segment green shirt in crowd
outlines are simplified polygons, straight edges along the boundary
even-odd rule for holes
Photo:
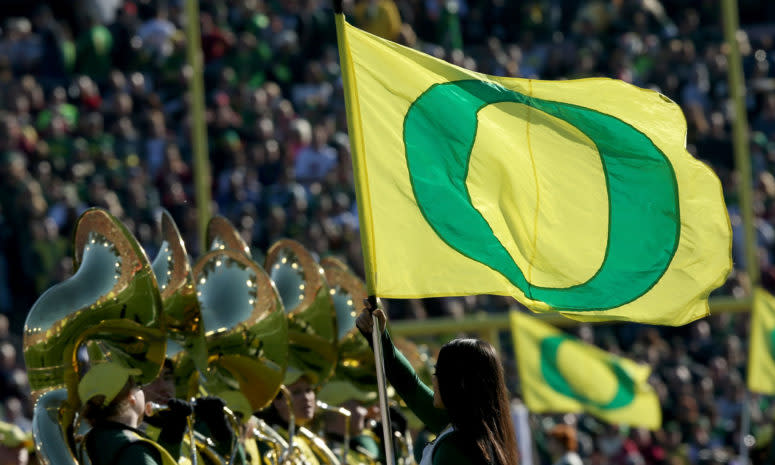
[[[99,80],[107,77],[111,69],[112,60],[111,55],[113,47],[113,38],[111,33],[105,26],[99,25],[95,25],[83,33],[78,39],[76,45],[76,68],[78,72],[92,77]]]

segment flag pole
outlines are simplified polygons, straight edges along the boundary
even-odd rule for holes
[[[737,0],[721,0],[721,14],[725,38],[728,48],[728,79],[731,99],[734,111],[733,128],[733,137],[735,165],[740,174],[739,194],[740,198],[740,208],[744,233],[746,268],[752,291],[758,284],[760,278],[758,265],[756,236],[754,230],[754,217],[752,203],[753,192],[749,145],[747,116],[744,100],[746,92],[740,53],[736,36],[739,26]],[[749,406],[750,392],[746,386],[741,413],[741,424],[739,454],[740,461],[744,465],[749,464],[749,453],[746,439],[750,434],[750,413]]]
[[[356,174],[355,185],[360,227],[360,234],[368,296],[367,306],[371,314],[373,324],[372,337],[378,386],[386,465],[395,465],[393,449],[393,437],[388,405],[380,324],[373,311],[377,309],[373,251],[372,223],[370,210],[366,168],[363,156],[363,142],[360,122],[358,114],[354,109],[358,106],[357,93],[355,89],[354,75],[350,59],[345,30],[345,21],[342,0],[333,0],[341,72],[344,94],[353,169]]]
[[[369,295],[367,300],[371,314],[373,324],[372,333],[372,339],[374,351],[377,380],[382,424],[385,455],[387,465],[393,465],[396,463],[394,459],[392,425],[390,419],[389,408],[386,387],[383,348],[382,344],[380,323],[373,311],[377,309],[377,301],[375,295]]]
[[[744,396],[742,401],[741,416],[741,428],[739,442],[740,440],[739,449],[739,456],[741,465],[747,465],[750,463],[749,458],[749,444],[747,443],[747,439],[750,434],[751,420],[750,410],[749,406],[750,402],[751,394],[747,387],[744,389]]]
[[[740,198],[740,209],[744,231],[746,271],[749,276],[751,290],[757,286],[760,278],[759,273],[757,254],[757,245],[754,227],[754,217],[752,203],[753,191],[747,116],[744,100],[746,91],[739,48],[736,36],[739,28],[737,0],[722,0],[722,15],[725,40],[728,47],[728,78],[730,98],[732,104],[734,117],[732,122],[735,165],[740,174],[739,194]]]
[[[204,113],[204,89],[202,65],[202,53],[199,20],[199,8],[197,0],[185,0],[185,7],[186,21],[185,28],[187,61],[190,67],[191,75],[189,82],[189,89],[191,125],[191,140],[196,204],[200,251],[207,251],[206,236],[206,228],[211,215],[210,169],[207,145],[207,134]]]

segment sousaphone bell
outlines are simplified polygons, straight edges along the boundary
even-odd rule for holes
[[[324,270],[326,279],[330,287],[330,292],[336,313],[338,330],[338,361],[334,377],[351,383],[361,391],[370,392],[376,391],[376,371],[373,353],[367,341],[355,326],[355,322],[363,302],[368,296],[365,284],[341,261],[332,257],[325,257],[320,263]]]
[[[289,365],[306,373],[316,375],[318,386],[333,375],[337,360],[337,327],[335,310],[323,270],[308,251],[298,242],[288,239],[282,239],[271,246],[266,257],[265,268],[277,288],[288,318],[288,335],[290,346]]]
[[[252,412],[265,408],[278,394],[284,377],[288,359],[288,329],[282,304],[275,288],[264,270],[243,252],[225,247],[207,252],[196,262],[193,272],[204,326],[208,357],[208,369],[202,386],[208,393],[222,397],[233,410],[246,413],[248,418]]]
[[[77,270],[69,279],[50,288],[32,306],[26,320],[24,334],[24,356],[33,397],[37,399],[33,421],[34,435],[39,454],[44,463],[56,464],[75,463],[74,417],[82,402],[77,393],[78,383],[88,363],[106,359],[142,371],[137,380],[141,384],[152,381],[160,371],[164,358],[166,344],[161,299],[156,281],[146,254],[128,230],[114,217],[104,210],[90,208],[78,220],[74,237],[74,262]]]
[[[162,315],[167,331],[167,346],[166,357],[172,361],[177,390],[176,397],[185,399],[190,397],[192,378],[198,372],[204,372],[207,367],[207,351],[204,327],[194,284],[192,272],[184,242],[174,221],[166,210],[161,214],[160,223],[162,242],[159,252],[153,262],[152,267],[158,283],[163,305]]]

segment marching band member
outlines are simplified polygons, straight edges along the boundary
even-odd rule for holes
[[[163,445],[173,457],[180,461],[181,451],[181,446],[184,440],[188,417],[193,411],[189,403],[175,398],[175,386],[171,363],[168,358],[164,363],[161,374],[152,382],[143,387],[146,401],[166,407],[164,411],[150,415],[145,418],[147,425],[145,431],[148,436]]]
[[[295,450],[295,462],[307,465],[339,465],[335,456],[322,439],[310,431],[306,426],[310,425],[316,413],[316,397],[315,384],[318,378],[314,373],[304,372],[290,365],[284,380],[291,397],[290,402],[292,410],[288,409],[288,403],[281,392],[268,408],[256,415],[266,421],[284,440],[289,441],[289,421],[293,417],[296,427],[296,431],[291,447]],[[262,455],[266,455],[269,447],[265,444],[259,444]]]
[[[438,434],[436,440],[425,448],[420,465],[517,465],[518,461],[515,435],[509,414],[509,405],[502,367],[495,351],[488,343],[474,339],[456,339],[444,345],[439,354],[433,378],[433,390],[422,383],[407,360],[395,347],[385,327],[387,318],[382,310],[366,308],[358,316],[356,324],[364,336],[370,340],[373,326],[371,309],[379,320],[384,350],[384,361],[387,378],[408,406],[433,433]]]
[[[141,374],[140,370],[128,369],[116,363],[106,362],[93,365],[78,384],[78,393],[84,404],[82,414],[92,427],[85,437],[85,448],[92,465],[176,465],[176,461],[164,447],[148,438],[138,427],[148,409],[143,391],[135,382],[133,377]]]
[[[352,383],[342,380],[335,380],[325,384],[317,396],[330,405],[342,407],[350,412],[349,431],[344,416],[336,412],[326,412],[324,419],[324,438],[335,452],[343,450],[345,437],[349,437],[347,463],[351,465],[361,465],[374,464],[381,459],[383,459],[380,441],[376,434],[366,426],[368,410],[364,405],[373,402],[375,398],[374,393],[366,393],[356,388]]]
[[[200,452],[198,463],[210,463],[224,458],[228,459],[231,455],[233,444],[237,439],[224,411],[226,404],[222,399],[214,396],[198,397],[191,403],[175,398],[176,387],[172,361],[166,358],[162,372],[154,381],[143,387],[148,402],[166,407],[144,419],[149,426],[145,429],[149,437],[154,438],[168,450],[172,456],[178,458],[178,463],[188,463],[191,449],[189,437],[185,434],[189,415],[194,415],[194,429],[198,435],[211,445],[218,456],[203,456]],[[243,448],[238,446],[237,453],[231,465],[241,465],[247,462]]]

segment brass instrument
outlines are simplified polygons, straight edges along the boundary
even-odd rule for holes
[[[336,316],[330,291],[322,268],[302,245],[295,241],[284,239],[275,243],[268,251],[265,267],[276,286],[283,302],[288,317],[289,365],[298,371],[313,377],[312,383],[319,386],[332,376],[337,362],[337,329]],[[282,458],[282,463],[303,463],[303,456],[298,449],[300,444],[309,448],[322,463],[329,465],[340,465],[337,457],[322,440],[303,427],[297,427],[295,439],[289,430],[288,448]],[[288,410],[292,415],[293,407],[288,404]]]
[[[270,451],[265,456],[266,460],[271,464],[278,465],[282,463],[282,458],[285,452],[291,450],[287,441],[278,433],[273,429],[262,419],[255,417],[251,417],[255,422],[252,432],[253,436],[258,440],[270,446]]]
[[[261,267],[252,261],[249,248],[229,221],[222,217],[215,217],[208,223],[207,238],[210,250],[197,261],[194,271],[197,299],[201,307],[208,357],[207,369],[197,382],[190,385],[190,395],[203,392],[221,397],[231,409],[241,414],[242,421],[247,422],[253,412],[265,408],[280,391],[288,360],[287,320],[280,300],[274,285]],[[235,441],[229,463],[233,460],[239,444]],[[235,432],[240,430],[233,424]]]
[[[208,392],[223,398],[232,409],[246,414],[245,419],[254,411],[263,409],[274,399],[280,390],[288,359],[288,329],[282,304],[272,283],[262,268],[241,252],[225,248],[210,251],[200,258],[194,267],[194,275],[207,343],[208,367],[203,386]],[[247,404],[252,411],[243,412]]]
[[[333,379],[350,383],[363,394],[362,398],[367,397],[366,393],[374,393],[377,384],[375,370],[374,355],[366,339],[360,335],[355,323],[361,303],[367,298],[366,285],[342,262],[330,256],[321,260],[331,291],[336,310],[339,329],[339,361]],[[408,431],[392,431],[397,446],[395,450],[400,452],[396,458],[399,464],[412,464],[414,460],[412,440]],[[402,351],[421,375],[426,374],[421,352],[407,339],[396,338],[396,345],[404,348],[407,352]],[[430,377],[423,379],[430,383]]]
[[[327,257],[320,261],[329,284],[337,316],[339,345],[339,358],[332,386],[324,387],[323,391],[338,391],[344,383],[352,385],[358,394],[358,400],[368,402],[372,397],[376,398],[376,372],[374,356],[368,342],[354,325],[362,303],[367,297],[366,285],[341,261],[332,257]],[[328,407],[322,402],[318,404],[323,409],[345,415],[344,441],[340,455],[342,463],[351,460],[360,462],[373,463],[365,454],[355,453],[350,458],[350,412],[340,407]]]
[[[249,257],[251,257],[250,249],[248,245],[243,239],[231,223],[225,218],[221,216],[215,216],[209,221],[206,234],[206,243],[210,245],[210,250],[221,250],[230,249],[242,252]]]
[[[166,357],[171,360],[178,390],[176,397],[187,398],[189,393],[188,386],[196,372],[205,372],[207,365],[207,350],[201,313],[197,299],[191,268],[184,242],[174,221],[166,210],[161,215],[160,222],[162,241],[159,252],[153,262],[152,267],[159,286],[163,307],[163,316],[167,333],[167,346]]]
[[[33,397],[37,399],[34,416],[36,446],[43,463],[57,465],[77,462],[73,419],[82,404],[76,391],[82,373],[82,365],[87,362],[81,351],[87,352],[91,362],[104,358],[141,371],[138,383],[147,383],[157,376],[163,363],[166,345],[161,299],[156,281],[145,253],[135,239],[118,220],[104,210],[90,208],[78,220],[74,237],[74,262],[77,270],[71,278],[48,289],[31,308],[25,324],[24,339],[24,354]],[[59,442],[52,439],[58,435]]]
[[[326,411],[341,415],[344,419],[345,423],[343,443],[342,449],[340,455],[340,461],[342,465],[346,465],[348,458],[350,442],[350,422],[352,414],[350,411],[342,407],[331,406],[322,401],[318,400],[317,403],[317,408]]]
[[[318,436],[314,434],[308,429],[304,427],[301,427],[297,429],[298,435],[304,438],[309,446],[318,457],[322,458],[325,464],[330,465],[340,465],[340,461],[323,440]]]
[[[376,391],[376,381],[374,356],[366,339],[360,335],[359,331],[355,326],[355,321],[360,311],[360,307],[367,296],[366,285],[342,262],[330,256],[320,261],[331,289],[330,293],[333,301],[337,319],[339,352],[335,378],[347,380],[360,390],[371,392]]]
[[[288,337],[290,345],[289,364],[302,371],[318,375],[317,385],[321,384],[333,374],[337,360],[337,332],[335,311],[323,270],[308,251],[298,242],[287,239],[283,239],[270,246],[265,263],[265,268],[276,286],[288,317]]]
[[[60,422],[60,410],[67,405],[67,389],[57,389],[46,392],[39,397],[35,404],[32,426],[34,442],[37,455],[44,464],[51,465],[75,465],[79,462],[74,458],[79,454],[74,454],[70,447],[71,441],[66,440],[69,433],[65,425]]]
[[[256,426],[253,430],[254,435],[260,440],[269,445],[270,449],[264,456],[265,460],[276,465],[284,464],[297,465],[304,465],[295,439],[296,435],[295,417],[293,409],[292,400],[290,392],[286,386],[282,386],[280,391],[282,394],[288,413],[289,418],[288,421],[287,438],[285,438],[262,419],[257,417],[252,417],[256,422]]]

